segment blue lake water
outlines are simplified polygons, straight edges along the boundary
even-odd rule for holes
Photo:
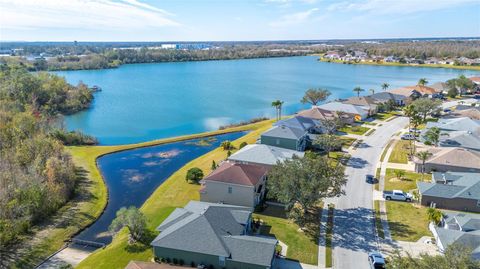
[[[233,133],[215,136],[214,141],[210,141],[209,145],[200,146],[195,144],[199,139],[185,141],[119,152],[106,155],[98,159],[97,163],[108,188],[109,196],[109,200],[106,209],[99,219],[91,226],[78,235],[77,239],[106,243],[111,243],[111,236],[108,232],[108,227],[116,216],[116,211],[122,207],[134,206],[140,207],[159,185],[165,181],[168,177],[187,163],[196,158],[220,146],[221,142],[225,140],[234,140],[244,135],[244,132]]]
[[[453,69],[414,67],[402,67],[336,64],[317,61],[317,56],[296,57],[219,61],[166,63],[124,65],[116,69],[55,72],[75,84],[81,80],[87,84],[100,86],[104,91],[95,94],[95,99],[90,109],[65,118],[67,127],[72,130],[80,130],[97,137],[102,144],[119,144],[132,143],[167,137],[201,132],[216,129],[221,125],[262,116],[274,116],[274,110],[270,105],[273,100],[278,99],[285,101],[284,112],[290,114],[306,106],[298,103],[306,89],[313,87],[321,87],[329,89],[332,93],[331,99],[353,96],[352,89],[357,86],[367,89],[373,88],[379,91],[381,83],[388,82],[392,88],[411,85],[415,85],[419,78],[425,77],[431,83],[442,81],[464,74],[468,76],[480,74],[479,72]]]

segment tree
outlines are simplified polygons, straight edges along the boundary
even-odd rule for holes
[[[269,174],[269,179],[267,182],[270,195],[286,205],[286,210],[291,211],[295,206],[299,206],[304,216],[310,209],[314,208],[321,199],[331,197],[336,197],[343,193],[342,188],[347,182],[344,172],[344,167],[341,165],[332,165],[330,160],[326,157],[308,158],[301,158],[294,156],[293,158],[277,163],[272,169]]]
[[[309,103],[315,106],[320,102],[322,102],[326,100],[331,94],[330,90],[325,89],[317,88],[319,89],[315,89],[311,88],[313,89],[308,89],[305,93],[305,94],[301,100],[303,104]]]
[[[359,97],[360,93],[364,91],[366,91],[360,87],[356,87],[352,90],[357,93],[357,97]]]
[[[418,112],[412,104],[410,104],[403,109],[404,114],[409,118],[409,129],[417,129],[418,126],[422,123],[422,119]],[[415,139],[411,139],[410,142],[410,155],[412,156],[415,152]],[[410,134],[415,135],[415,133],[410,132]]]
[[[424,178],[425,168],[425,164],[426,160],[432,156],[432,155],[433,154],[428,151],[419,151],[421,152],[417,152],[416,155],[422,162],[422,182]]]
[[[448,95],[453,98],[454,97],[459,94],[462,95],[471,90],[475,89],[475,84],[469,79],[463,75],[461,75],[457,78],[448,80],[446,83],[448,88],[449,88]]]
[[[396,169],[393,171],[397,179],[402,180],[403,180],[403,176],[405,175],[405,171],[404,170]]]
[[[241,149],[246,146],[248,145],[248,143],[244,141],[239,145],[239,149]]]
[[[216,169],[218,167],[215,161],[216,160],[212,160],[211,169],[212,171]]]
[[[226,140],[222,142],[220,146],[224,149],[222,150],[230,150],[235,149],[235,148],[231,142],[232,141]]]
[[[340,114],[339,117],[337,117],[329,119],[321,119],[320,121],[322,130],[323,129],[324,134],[333,134],[338,130],[336,129],[341,128],[342,125],[343,127],[343,123],[340,118]]]
[[[420,78],[417,84],[417,85],[422,86],[424,86],[428,84],[428,80],[425,78]]]
[[[329,134],[322,134],[318,136],[317,136],[314,142],[314,145],[326,152],[326,156],[329,157],[329,153],[337,149],[341,148],[342,142],[337,136]]]
[[[109,230],[114,233],[118,232],[118,231],[124,227],[128,227],[127,228],[129,232],[130,238],[129,242],[141,241],[146,229],[146,219],[142,212],[140,212],[136,207],[132,206],[128,208],[123,207],[117,211],[116,216],[109,227]]]
[[[199,168],[195,167],[188,170],[185,178],[187,182],[194,182],[198,183],[199,181],[203,179],[204,175],[203,171]]]
[[[425,133],[424,136],[423,136],[426,141],[425,145],[426,144],[429,144],[437,146],[439,142],[441,133],[440,134],[440,129],[437,127],[431,127],[433,128],[429,128]]]
[[[472,258],[472,250],[463,244],[450,244],[446,249],[444,255],[435,255],[431,256],[425,253],[420,254],[418,258],[414,258],[410,253],[403,255],[398,251],[391,256],[389,260],[388,268],[397,269],[429,269],[433,268],[444,269],[476,269],[480,268],[480,263]]]
[[[411,104],[416,111],[421,115],[423,123],[424,122],[426,122],[426,119],[429,114],[433,113],[437,109],[438,109],[441,103],[441,101],[436,99],[424,98],[419,98],[414,101]]]
[[[390,85],[387,83],[383,83],[381,86],[384,91],[386,91],[389,87]]]
[[[271,103],[271,104],[274,108],[275,106],[276,112],[276,119],[277,121],[281,119],[281,114],[282,106],[284,102],[279,100],[276,100]]]
[[[427,209],[427,212],[428,220],[432,222],[436,225],[438,225],[441,221],[443,217],[443,215],[441,211],[435,208],[431,208],[431,207]]]

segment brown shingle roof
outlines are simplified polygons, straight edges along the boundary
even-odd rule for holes
[[[125,268],[126,269],[183,269],[186,267],[175,266],[163,263],[161,264],[150,262],[132,261],[131,260]]]
[[[470,77],[469,79],[473,82],[478,83],[480,83],[480,77]]]
[[[442,165],[454,166],[459,167],[468,167],[474,169],[480,169],[480,152],[475,151],[462,148],[455,147],[453,148],[438,148],[429,151],[433,154],[431,158],[426,161],[426,163],[432,163]],[[418,158],[414,158],[416,163],[422,163]]]
[[[297,115],[300,116],[317,120],[321,120],[338,118],[339,116],[337,112],[327,110],[317,107],[312,107],[312,108],[298,112]],[[346,114],[342,115],[342,118],[347,118],[351,117]]]
[[[432,94],[436,93],[436,90],[432,88],[427,86],[415,85],[416,86],[411,86],[394,89],[387,91],[396,94],[398,94],[403,95],[408,97],[411,96],[414,90],[418,92],[423,95],[428,94]]]
[[[349,98],[345,101],[343,103],[351,104],[355,105],[364,106],[376,106],[375,100],[372,98],[367,96],[364,96],[360,97],[351,97]]]
[[[265,167],[258,165],[244,164],[229,162],[223,162],[219,167],[206,177],[202,180],[211,181],[216,181],[235,184],[252,186],[256,185],[263,176],[267,173],[267,169]]]

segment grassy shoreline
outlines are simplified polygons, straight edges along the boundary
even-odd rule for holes
[[[439,68],[445,68],[456,69],[467,70],[480,71],[480,66],[459,66],[443,64],[409,64],[397,63],[383,62],[379,63],[373,62],[348,62],[340,60],[329,60],[319,59],[319,61],[324,62],[342,64],[363,65],[385,66],[389,66],[410,67],[418,67]]]
[[[21,256],[16,258],[12,268],[33,267],[58,250],[71,238],[95,222],[103,212],[108,202],[108,190],[101,174],[96,164],[96,160],[100,157],[109,154],[122,151],[170,143],[242,131],[253,131],[266,125],[271,126],[272,120],[268,120],[251,124],[226,129],[162,139],[133,144],[108,146],[75,146],[67,147],[67,151],[70,153],[75,164],[80,170],[82,175],[78,186],[75,192],[75,197],[59,210],[57,214],[53,217],[54,221],[48,221],[48,223],[35,227],[32,237],[34,240],[26,245],[19,246],[24,252]]]

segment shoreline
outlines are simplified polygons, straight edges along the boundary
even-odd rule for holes
[[[188,140],[208,137],[225,134],[246,131],[252,131],[268,123],[274,122],[271,120],[266,120],[256,123],[219,130],[180,136],[166,138],[131,144],[103,146],[102,145],[90,146],[69,146],[65,148],[70,154],[76,166],[81,169],[85,174],[78,186],[75,190],[76,194],[69,202],[59,210],[57,215],[50,220],[51,221],[70,215],[69,218],[74,220],[66,224],[61,222],[47,225],[44,224],[40,225],[31,237],[35,238],[38,233],[45,233],[37,242],[27,245],[21,242],[18,246],[18,249],[28,249],[22,256],[17,258],[11,265],[15,268],[26,265],[35,267],[45,262],[47,258],[56,252],[74,237],[95,223],[104,212],[109,202],[109,193],[106,183],[97,163],[98,158],[110,154],[129,150],[160,145]],[[84,199],[81,196],[83,192],[88,192],[88,198]]]
[[[460,70],[479,71],[480,73],[480,66],[459,66],[443,64],[413,64],[393,63],[383,62],[379,63],[375,62],[350,62],[339,60],[328,60],[320,58],[317,60],[320,62],[339,64],[361,65],[382,66],[405,67],[419,67],[434,68],[455,69]],[[319,57],[319,55],[313,55],[311,56],[315,56]]]

